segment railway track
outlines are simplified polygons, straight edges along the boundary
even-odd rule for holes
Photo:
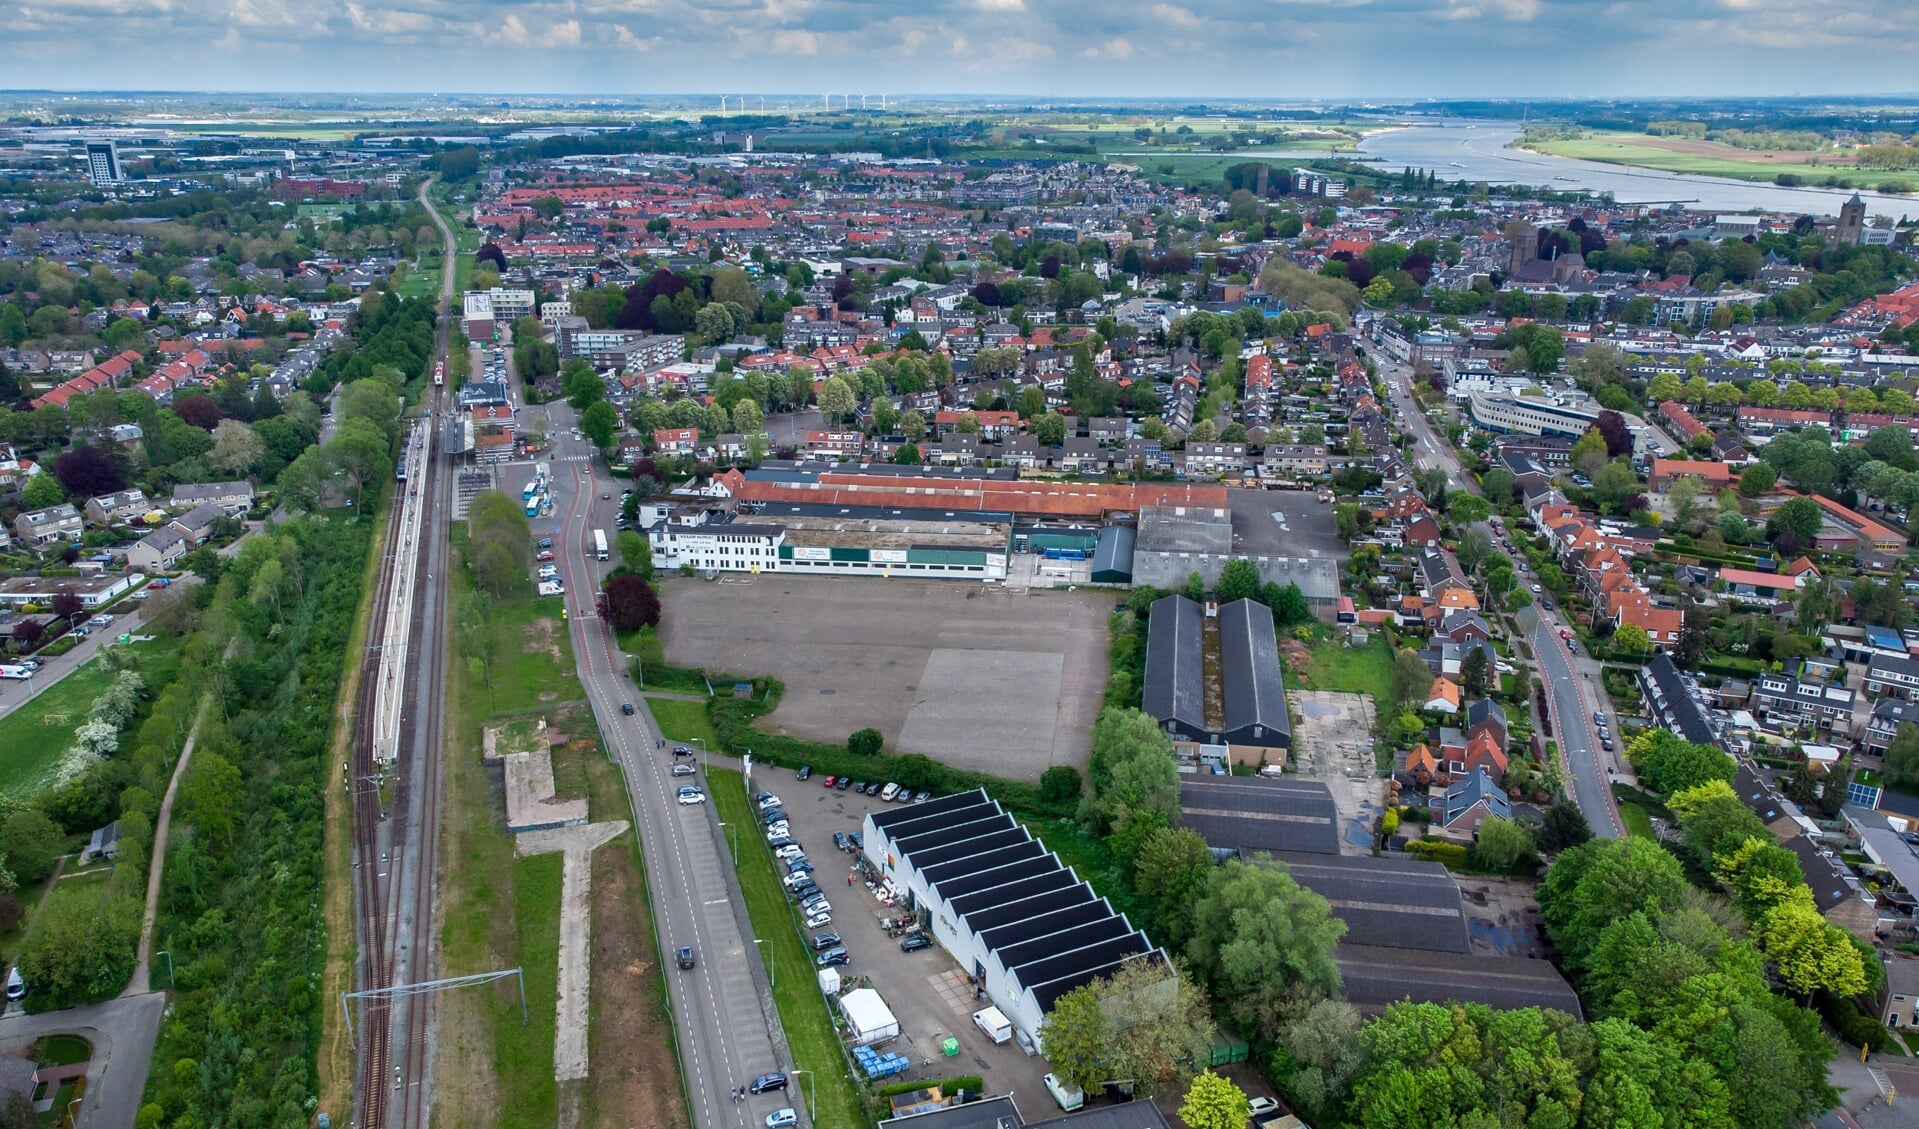
[[[434,379],[425,387],[424,406],[405,442],[402,466],[408,471],[391,508],[356,700],[349,783],[354,800],[356,926],[360,945],[359,991],[381,993],[434,978],[435,902],[441,790],[440,753],[445,654],[444,584],[448,563],[442,530],[447,519],[446,464],[431,439],[451,401],[442,377],[450,336],[448,312],[455,248],[451,232],[441,223],[447,254],[436,341]],[[431,1110],[431,994],[365,995],[357,1022],[358,1055],[354,1125],[360,1129],[425,1129]],[[404,599],[405,633],[395,642],[395,592]],[[388,647],[403,647],[403,662],[383,666]]]

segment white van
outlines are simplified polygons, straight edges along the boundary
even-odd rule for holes
[[[7,978],[5,990],[5,999],[9,1002],[15,1002],[24,998],[27,993],[26,985],[17,966],[11,969]]]
[[[1070,1112],[1081,1108],[1084,1104],[1084,1092],[1059,1079],[1055,1074],[1049,1073],[1044,1076],[1044,1085],[1063,1111]]]
[[[900,786],[896,783],[889,782],[885,786],[880,795],[881,802],[889,802],[893,801],[900,791]]]
[[[1002,1011],[995,1006],[989,1007],[973,1013],[973,1020],[977,1027],[996,1044],[1005,1044],[1012,1039],[1012,1025]]]

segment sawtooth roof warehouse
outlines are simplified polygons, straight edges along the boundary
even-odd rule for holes
[[[1059,997],[1140,957],[1166,963],[1165,954],[989,797],[978,789],[907,807],[869,813],[864,820],[863,851],[868,861],[903,893],[925,922],[927,931],[974,977],[1013,1025],[1023,1046],[1037,1049],[1042,1021]]]

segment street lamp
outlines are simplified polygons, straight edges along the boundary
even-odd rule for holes
[[[168,965],[169,975],[169,989],[174,985],[174,968],[171,953],[164,950],[154,954],[159,957],[165,957]]]
[[[816,1119],[813,1098],[806,1094],[803,1086],[799,1086],[803,1096],[806,1100],[809,1121]],[[797,1085],[797,1076],[813,1072],[798,1068],[794,1068],[789,1072],[795,1076]]]
[[[777,989],[776,971],[777,966],[775,961],[771,959],[766,959],[766,965],[768,970],[770,986],[775,992]],[[757,945],[766,945],[770,942],[755,937],[753,942]]]

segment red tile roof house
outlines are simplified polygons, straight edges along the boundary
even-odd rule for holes
[[[680,428],[678,429],[656,429],[653,435],[655,451],[661,454],[675,455],[692,454],[697,448],[699,437],[698,428]]]
[[[1770,573],[1744,569],[1722,568],[1719,573],[1719,579],[1726,584],[1726,594],[1729,599],[1754,606],[1771,607],[1783,599],[1790,599],[1794,593],[1820,577],[1818,570],[1805,557],[1794,560],[1784,573]]]
[[[1724,463],[1684,460],[1655,459],[1649,482],[1649,488],[1656,492],[1661,492],[1681,477],[1693,477],[1699,479],[1703,487],[1715,490],[1721,490],[1731,485],[1731,468]]]

